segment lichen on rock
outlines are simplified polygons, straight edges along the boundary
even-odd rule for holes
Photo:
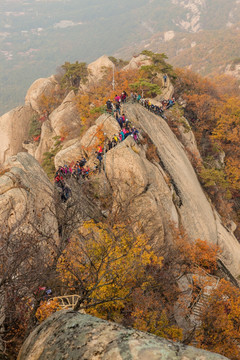
[[[60,311],[54,314],[32,332],[25,342],[18,356],[18,360],[51,360],[66,359],[77,360],[81,359],[90,360],[158,360],[162,359],[181,360],[222,360],[227,359],[226,357],[189,346],[185,346],[162,338],[132,329],[127,329],[117,324],[108,322],[88,315],[68,310],[69,311]]]

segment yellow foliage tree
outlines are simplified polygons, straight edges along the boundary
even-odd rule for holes
[[[240,127],[240,99],[232,97],[228,99],[222,104],[217,108],[215,116],[216,116],[217,122],[215,129],[213,133],[213,138],[217,139],[226,144],[239,145]]]
[[[42,300],[38,309],[35,315],[37,319],[40,323],[42,322],[52,314],[57,311],[61,310],[60,304],[59,303],[57,299],[52,299],[54,300],[45,300],[47,301]]]
[[[93,313],[101,312],[101,305],[104,304],[105,310],[111,311],[119,311],[124,305],[124,300],[129,297],[133,289],[137,286],[139,282],[148,282],[152,279],[147,276],[145,270],[147,265],[154,265],[160,267],[163,259],[155,254],[148,243],[147,237],[143,235],[134,236],[125,225],[119,224],[111,228],[105,224],[89,221],[84,224],[80,234],[72,239],[69,245],[60,258],[57,269],[61,281],[67,292],[75,293],[81,296],[77,307],[88,309],[94,307]]]

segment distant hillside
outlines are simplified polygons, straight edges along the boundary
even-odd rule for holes
[[[236,25],[226,29],[201,31],[196,33],[176,32],[161,32],[154,35],[147,40],[143,41],[139,44],[133,44],[126,48],[120,50],[117,54],[127,58],[134,53],[138,53],[144,49],[151,50],[157,52],[163,52],[167,54],[171,63],[175,66],[180,67],[187,67],[204,75],[208,75],[214,73],[225,72],[226,66],[235,60],[240,58],[240,49],[239,45],[240,33],[240,24]]]
[[[0,115],[23,101],[24,95],[27,89],[36,78],[48,76],[54,72],[58,66],[67,61],[75,61],[80,58],[85,61],[91,61],[104,53],[112,54],[121,48],[136,44],[149,39],[160,32],[175,32],[175,33],[184,32],[184,38],[203,30],[215,30],[224,29],[240,21],[240,3],[236,0],[180,0],[148,0],[137,0],[114,2],[107,0],[102,1],[92,0],[87,2],[83,0],[42,0],[27,2],[23,0],[6,0],[1,2],[0,9]],[[233,48],[239,49],[239,42],[233,41],[231,46],[227,49],[226,56],[229,51],[229,58],[233,57]],[[175,51],[176,42],[167,42],[165,47],[169,54]],[[175,64],[174,56],[170,56]],[[205,38],[208,44],[207,34]],[[169,46],[173,50],[168,50]]]

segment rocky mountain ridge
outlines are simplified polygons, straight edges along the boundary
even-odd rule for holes
[[[149,191],[147,197],[151,194],[150,198],[155,202],[155,213],[167,213],[160,209],[167,204],[168,212],[171,221],[182,223],[187,231],[191,240],[199,238],[204,239],[219,245],[223,250],[223,258],[233,275],[237,277],[240,275],[240,263],[239,258],[240,246],[232,233],[221,225],[220,217],[208,202],[203,193],[195,173],[185,153],[185,149],[193,147],[193,151],[197,152],[193,134],[190,131],[190,142],[186,137],[184,128],[182,129],[183,137],[187,142],[184,147],[176,138],[164,120],[150,113],[139,105],[126,104],[123,108],[128,117],[143,131],[147,133],[157,150],[160,164],[152,164],[147,161],[145,152],[136,146],[132,149],[133,144],[127,141],[106,155],[106,176],[111,185],[111,179],[120,183],[125,182],[129,192],[141,194],[145,187],[153,190],[154,195]],[[61,136],[62,129],[69,133],[68,141],[63,142],[64,147],[55,154],[55,163],[56,167],[71,159],[75,160],[82,154],[88,155],[90,163],[92,154],[88,149],[90,139],[95,137],[99,126],[103,126],[103,130],[109,140],[120,128],[114,118],[103,116],[96,121],[96,125],[92,126],[81,139],[75,136],[82,126],[74,101],[74,94],[70,92],[59,107],[50,114],[48,120],[43,123],[39,146],[33,150],[31,146],[23,144],[27,137],[27,131],[29,127],[29,116],[24,117],[25,131],[16,138],[16,128],[13,129],[11,122],[15,120],[15,113],[18,117],[19,110],[14,110],[0,118],[0,123],[6,124],[6,131],[3,125],[2,137],[6,140],[1,145],[2,161],[22,150],[22,146],[41,162],[44,153],[54,147],[54,136]],[[46,94],[56,84],[50,78],[36,81],[29,90],[26,97],[26,105],[20,110],[30,109],[31,113],[38,111],[38,102],[42,94]],[[167,190],[169,200],[160,201],[153,198],[163,192],[156,185],[160,182],[162,187],[168,174],[171,178],[174,185]],[[181,200],[181,206],[174,205],[170,199],[172,190]],[[95,65],[97,77],[99,77],[99,65],[97,60],[92,67]],[[148,178],[150,173],[156,173],[152,179]],[[143,195],[142,205],[146,200],[146,194]],[[101,57],[99,60],[102,66],[104,61]],[[114,160],[115,166],[109,166],[113,161],[112,156]],[[141,66],[143,61],[139,61],[137,66]],[[107,62],[105,66],[109,66],[109,61],[106,56]],[[166,221],[162,228],[168,227]],[[12,146],[16,140],[18,145]],[[117,174],[116,169],[121,169]],[[130,171],[134,168],[134,174]],[[136,172],[138,175],[135,181]]]
[[[78,212],[76,229],[87,219],[91,218],[95,207],[99,217],[105,218],[114,213],[120,203],[124,208],[127,216],[135,226],[136,232],[140,229],[147,233],[152,248],[160,248],[174,241],[172,226],[178,231],[183,227],[190,242],[200,239],[217,246],[221,249],[218,259],[224,267],[221,275],[238,285],[240,273],[240,246],[234,234],[234,225],[227,227],[204,192],[187,154],[191,154],[200,158],[194,135],[187,120],[172,109],[165,110],[165,118],[155,115],[138,103],[127,102],[122,105],[122,111],[138,130],[141,139],[137,143],[131,135],[104,154],[102,171],[92,174],[95,182],[94,196],[83,194],[80,203],[84,209]],[[54,76],[47,79],[39,79],[28,89],[25,106],[13,110],[0,118],[3,130],[1,135],[4,140],[1,144],[0,153],[2,161],[0,176],[0,201],[7,210],[1,213],[1,221],[8,224],[10,229],[14,228],[16,214],[23,215],[22,231],[26,231],[29,223],[34,224],[41,234],[49,233],[53,246],[50,251],[55,252],[62,234],[62,226],[59,222],[55,200],[55,191],[38,163],[42,163],[46,153],[51,155],[56,171],[61,165],[74,163],[83,156],[87,158],[87,164],[93,169],[96,164],[96,150],[99,140],[99,131],[104,138],[104,147],[121,129],[113,114],[104,113],[81,134],[84,125],[76,105],[74,91],[69,92],[58,107],[47,115],[42,125],[39,142],[35,143],[28,138],[29,130],[33,116],[42,116],[40,102],[43,94],[47,96],[60,85]],[[88,79],[87,85],[102,78],[102,70],[104,66],[112,69],[112,62],[105,55],[90,65],[92,72]],[[151,61],[146,55],[131,60],[126,69],[136,69]],[[154,101],[157,102],[166,97],[172,97],[174,89],[169,78],[166,87],[162,88],[162,94]],[[178,139],[168,124],[168,116],[176,125],[179,132]],[[102,208],[100,198],[106,199],[109,195],[112,199],[107,208]],[[72,197],[79,196],[79,188],[74,189],[74,181],[67,184],[72,187]],[[185,320],[185,330],[195,328],[190,319]],[[183,320],[176,309],[175,320],[181,327]],[[184,278],[183,290],[189,292],[188,279]],[[56,145],[64,131],[68,136]],[[187,274],[192,280],[196,274]],[[187,296],[183,301],[192,303]],[[39,218],[42,225],[39,229]],[[189,297],[194,297],[192,292]]]
[[[120,56],[127,59],[135,53],[139,53],[143,50],[150,50],[156,52],[162,52],[166,53],[169,59],[170,63],[177,67],[186,67],[205,76],[222,74],[226,73],[239,79],[239,75],[237,71],[229,71],[233,63],[239,59],[240,55],[238,46],[232,46],[232,44],[237,44],[240,32],[239,23],[223,29],[213,30],[202,30],[198,32],[179,32],[174,30],[162,32],[157,32],[141,42],[132,43],[130,46],[126,46],[116,52],[116,57]]]

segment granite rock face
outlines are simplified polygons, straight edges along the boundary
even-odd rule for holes
[[[193,134],[189,131],[185,133],[185,123],[178,125],[182,128],[181,143],[175,136],[165,120],[153,114],[138,104],[126,104],[123,109],[127,117],[137,128],[146,133],[153,143],[158,159],[148,159],[146,145],[137,145],[131,136],[106,153],[102,160],[105,170],[105,175],[113,192],[114,206],[120,203],[125,204],[133,221],[140,223],[144,230],[154,242],[160,245],[165,241],[172,238],[169,223],[178,225],[180,222],[184,227],[190,240],[201,239],[220,246],[222,251],[221,258],[225,266],[229,269],[233,276],[237,277],[240,273],[240,246],[233,233],[222,224],[221,219],[207,199],[185,150],[200,158]],[[98,140],[96,135],[100,128],[107,139],[112,139],[113,135],[119,132],[119,126],[114,117],[104,114],[88,130],[82,138],[73,140],[56,155],[55,162],[56,167],[78,159],[83,155],[87,156],[90,165],[96,163],[96,149]]]
[[[88,79],[89,83],[101,80],[101,79],[104,75],[106,68],[113,68],[114,65],[107,55],[104,55],[102,56],[93,62],[89,64],[87,68],[88,68],[89,74],[90,72]]]
[[[32,156],[27,153],[20,153],[8,159],[1,168],[0,177],[0,225],[2,229],[6,227],[11,230],[17,226],[18,231],[29,233],[36,233],[40,232],[46,234],[51,237],[57,242],[58,237],[57,232],[58,227],[55,212],[55,207],[53,197],[53,187],[46,175],[36,160]]]
[[[35,155],[36,158],[40,163],[43,159],[43,154],[51,149],[55,142],[56,137],[63,138],[69,140],[77,137],[80,132],[81,124],[81,119],[74,100],[75,98],[74,92],[72,90],[63,101],[61,105],[52,112],[47,120],[43,124],[42,126],[40,142],[36,150]]]
[[[34,112],[30,105],[26,105],[24,106],[20,106],[12,110],[0,117],[0,163],[2,163],[12,156],[17,154],[19,152],[24,150],[22,144],[28,138],[29,128],[32,116],[34,115]]]
[[[129,63],[122,69],[125,70],[135,70],[141,68],[141,66],[145,66],[153,64],[150,58],[151,57],[141,54],[137,56],[132,58]]]
[[[82,138],[76,138],[65,143],[62,149],[56,154],[55,159],[55,167],[57,168],[61,165],[68,164],[73,161],[75,162],[83,156],[89,156],[93,153],[93,157],[96,158],[95,153],[98,142],[97,133],[102,132],[107,138],[112,139],[114,135],[119,133],[120,127],[117,122],[112,116],[107,114],[103,114],[96,120],[95,125],[91,126],[83,136]]]
[[[41,112],[41,100],[42,96],[48,97],[53,95],[54,91],[55,90],[59,87],[59,83],[56,80],[54,76],[52,76],[48,78],[42,78],[38,79],[32,84],[27,92],[25,99],[25,103],[26,105],[30,105],[34,110],[40,114]]]
[[[84,314],[67,310],[55,313],[32,332],[23,345],[21,350],[18,356],[18,360],[57,360],[61,359],[82,360],[173,360],[223,360],[228,358],[223,356],[192,347],[169,341],[165,339],[132,329],[127,329],[119,325],[112,323]]]
[[[172,200],[172,191],[166,183],[166,178],[164,173],[158,164],[150,162],[146,157],[145,151],[135,143],[133,138],[130,135],[128,138],[106,154],[105,167],[106,165],[106,175],[113,191],[113,196],[116,205],[121,203],[128,215],[132,220],[133,224],[137,224],[137,227],[143,227],[145,232],[150,238],[152,243],[162,245],[168,235],[165,230],[169,220],[178,224],[178,215]]]
[[[219,216],[208,201],[194,170],[187,156],[184,146],[176,137],[171,130],[166,121],[148,111],[140,105],[132,104],[126,104],[124,110],[128,118],[132,120],[137,127],[143,129],[148,135],[153,143],[156,147],[162,168],[168,175],[178,198],[177,210],[181,221],[190,239],[195,240],[200,238],[214,244],[219,245],[222,251],[221,257],[223,262],[235,277],[240,276],[240,245],[232,232],[224,227]]]

